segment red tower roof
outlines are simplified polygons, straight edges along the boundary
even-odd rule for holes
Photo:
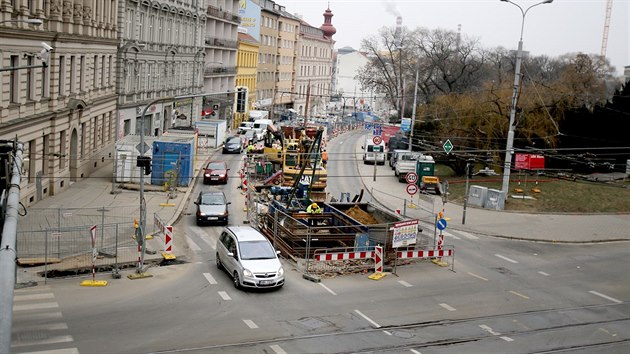
[[[326,9],[323,15],[324,17],[324,23],[320,28],[323,32],[326,37],[331,38],[336,32],[336,28],[332,25],[331,20],[334,15],[333,14],[329,7],[328,9]]]

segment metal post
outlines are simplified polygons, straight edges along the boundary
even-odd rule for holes
[[[469,187],[469,177],[470,163],[467,163],[466,168],[466,177],[465,190],[463,206],[462,225],[466,224],[465,223],[466,217],[466,213],[468,198],[469,194],[468,189],[469,191],[468,185]]]
[[[44,271],[44,281],[45,285],[47,283],[48,263],[48,230],[46,230],[45,233],[45,259],[44,266],[45,264]]]
[[[416,71],[415,79],[414,92],[414,97],[412,115],[411,125],[410,129],[409,148],[410,151],[413,151],[413,137],[415,121],[416,116],[417,104],[417,91],[419,75],[419,69],[417,66]]]

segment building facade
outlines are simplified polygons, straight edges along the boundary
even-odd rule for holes
[[[98,2],[46,0],[17,0],[4,2],[0,8],[0,81],[0,139],[16,139],[24,143],[24,173],[20,187],[21,203],[27,207],[49,196],[62,192],[73,182],[89,176],[92,172],[111,161],[116,125],[116,75],[118,16],[118,0]],[[53,48],[50,52],[42,48],[41,41]],[[27,24],[39,19],[39,25]]]
[[[362,110],[366,104],[369,104],[371,94],[368,90],[364,91],[356,76],[360,68],[366,65],[369,61],[365,54],[348,47],[338,49],[336,57],[335,87],[336,92],[340,97],[340,108],[346,113],[354,112],[357,110]]]
[[[237,65],[236,84],[236,89],[243,88],[247,88],[247,100],[244,113],[235,113],[232,129],[238,127],[241,122],[247,120],[247,112],[252,109],[256,100],[256,83],[258,56],[259,45],[258,41],[248,34],[239,32],[238,37]]]

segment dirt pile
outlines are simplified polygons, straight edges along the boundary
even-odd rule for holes
[[[349,216],[360,222],[365,225],[375,224],[379,224],[379,222],[370,214],[364,211],[357,205],[356,205],[346,211],[345,213]]]

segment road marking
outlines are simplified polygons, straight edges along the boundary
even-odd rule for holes
[[[401,284],[406,287],[413,287],[413,285],[405,281],[401,280],[402,281],[397,281]]]
[[[394,335],[390,332],[385,330],[382,332],[384,333],[391,336]]]
[[[511,338],[506,336],[501,336],[500,338],[508,342],[515,341]]]
[[[549,276],[549,274],[545,272],[541,271],[538,272],[538,273],[544,276]]]
[[[278,345],[271,345],[270,348],[277,354],[288,354]]]
[[[519,262],[506,257],[499,254],[495,254],[496,257],[503,259],[509,262],[517,264],[518,262],[519,264]]]
[[[215,285],[213,284],[217,284],[217,282],[210,273],[203,273],[204,276],[210,284]]]
[[[60,312],[40,312],[38,313],[25,313],[18,315],[21,320],[35,321],[42,320],[62,319],[62,313]]]
[[[79,352],[78,348],[66,348],[62,349],[51,350],[41,351],[23,352],[20,354],[79,354]]]
[[[502,334],[501,333],[493,331],[492,328],[486,325],[479,325],[479,327],[491,334],[494,335],[498,336]]]
[[[486,281],[488,281],[488,279],[483,277],[470,272],[468,272],[468,274],[479,279]]]
[[[600,293],[595,291],[592,291],[592,290],[588,292],[594,295],[599,296],[605,299],[618,303],[621,303],[624,302],[617,299],[611,297]]]
[[[12,343],[10,347],[19,347],[37,345],[43,345],[61,343],[73,342],[72,336],[68,335],[61,336],[54,336],[39,340],[30,340],[23,343],[17,342],[19,343]]]
[[[36,294],[20,295],[15,295],[14,300],[15,301],[28,301],[37,300],[52,299],[54,298],[54,294],[50,293],[44,293],[40,294]]]
[[[460,240],[462,239],[448,232],[442,231],[442,234],[446,236],[454,238],[455,239]]]
[[[422,354],[420,352],[414,349],[410,349],[411,352],[415,354]]]
[[[517,292],[510,290],[509,292],[513,294],[523,298],[525,299],[529,299],[530,298],[526,296]]]
[[[198,227],[190,229],[198,236],[198,237],[214,250],[216,250],[216,241],[212,240],[207,233],[202,231],[199,227]]]
[[[458,233],[467,238],[473,240],[478,239],[480,238],[470,233],[464,231],[458,230],[457,231]]]
[[[231,300],[230,296],[226,293],[228,292],[222,291],[218,291],[218,293],[224,301],[225,300]]]
[[[442,304],[438,304],[442,307],[448,310],[449,311],[455,311],[456,309],[452,307],[445,303],[440,303]]]
[[[201,251],[201,247],[198,246],[192,239],[189,235],[186,235],[187,240],[190,248],[194,251]]]
[[[13,311],[23,311],[39,309],[44,309],[57,308],[59,307],[58,303],[54,302],[51,302],[47,303],[38,303],[32,304],[18,305],[14,305],[13,307]]]
[[[251,320],[245,319],[247,320],[243,320],[246,325],[251,329],[253,329],[260,328]]]
[[[372,320],[368,317],[359,311],[360,310],[355,309],[355,312],[358,314],[370,323],[376,328],[380,328],[381,326],[376,323],[376,322]]]
[[[68,329],[68,327],[66,323],[62,322],[57,322],[59,323],[39,324],[28,324],[25,328],[21,330],[36,331],[60,330],[64,330]],[[21,327],[19,326],[13,326],[13,329],[20,330]]]
[[[337,294],[325,285],[324,284],[320,282],[319,285],[321,286],[333,295],[337,295]]]

